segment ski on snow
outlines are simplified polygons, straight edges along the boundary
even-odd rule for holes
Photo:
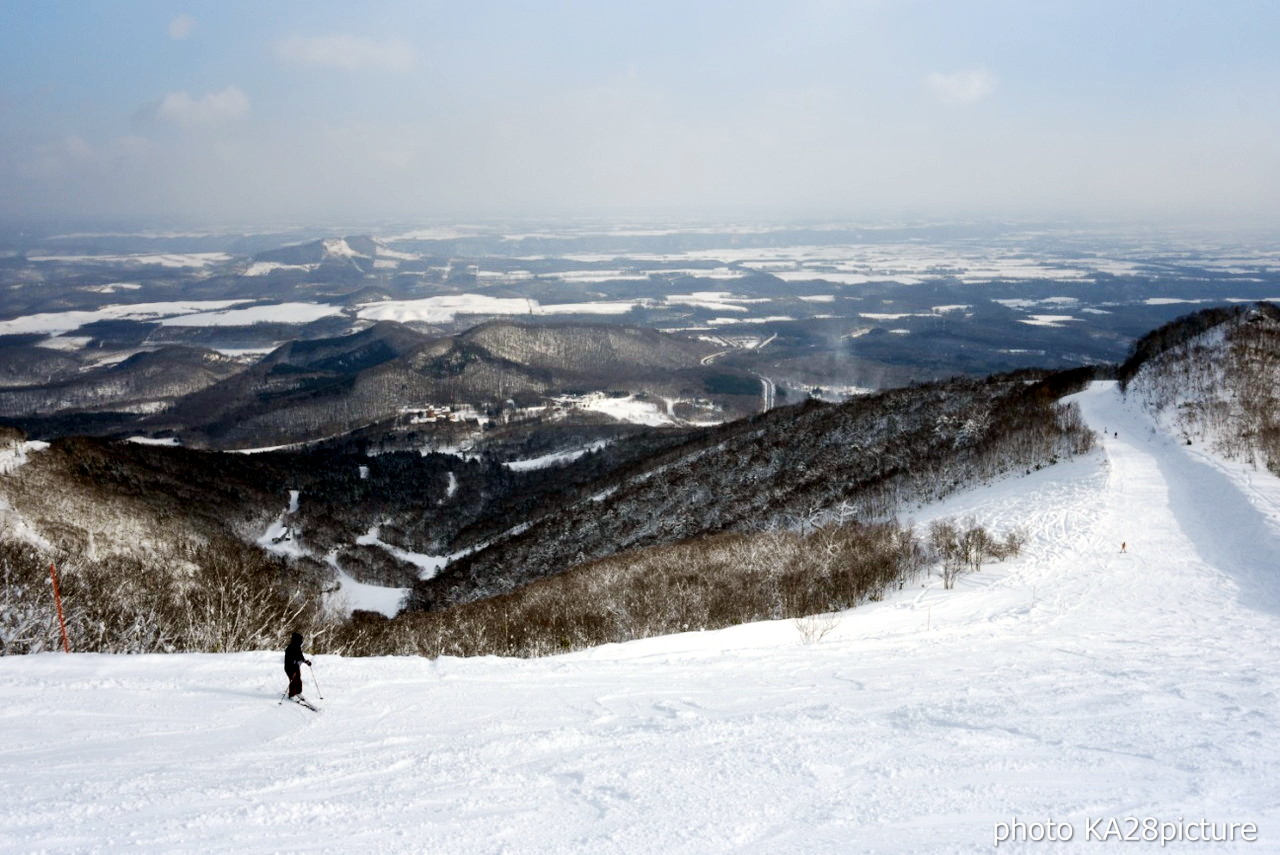
[[[291,701],[314,712],[320,712],[319,708],[313,705],[308,701],[300,697],[293,698],[289,698],[286,696],[282,696],[278,704],[282,704],[286,700]]]

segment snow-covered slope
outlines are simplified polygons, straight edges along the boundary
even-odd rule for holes
[[[1019,560],[963,577],[952,592],[932,583],[848,614],[826,639],[804,646],[792,621],[640,641],[547,660],[315,659],[322,713],[274,703],[283,681],[278,653],[125,657],[49,654],[0,660],[0,851],[403,852],[990,852],[998,822],[1069,823],[1075,842],[1021,847],[1021,851],[1083,851],[1088,830],[1131,829],[1126,817],[1176,823],[1256,823],[1258,843],[1211,846],[1183,841],[1161,851],[1277,851],[1280,844],[1280,482],[1267,473],[1216,462],[1154,430],[1141,407],[1122,401],[1113,384],[1101,383],[1076,396],[1089,423],[1108,435],[1092,456],[968,493],[916,517],[972,514],[997,530],[1021,524],[1031,536]]]
[[[1229,310],[1209,310],[1156,330],[1142,341],[1179,336],[1162,350],[1147,354],[1127,381],[1128,396],[1140,399],[1165,430],[1189,443],[1205,443],[1219,456],[1244,463],[1265,466],[1280,474],[1280,310],[1269,303]],[[1196,329],[1219,314],[1227,317],[1195,335]]]

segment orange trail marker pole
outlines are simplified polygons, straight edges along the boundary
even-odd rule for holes
[[[50,568],[53,590],[57,613],[60,625],[62,641],[64,648],[64,652],[69,653],[69,643],[61,601],[55,566],[52,562]]]

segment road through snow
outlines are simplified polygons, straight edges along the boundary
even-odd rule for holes
[[[951,592],[932,579],[849,613],[831,636],[806,647],[790,620],[647,640],[542,660],[315,657],[326,699],[321,714],[274,703],[284,678],[278,653],[125,657],[47,654],[0,661],[0,851],[401,852],[495,853],[990,852],[997,821],[1070,822],[1075,842],[1022,846],[1022,851],[1084,851],[1087,821],[1127,817],[1258,824],[1256,844],[1174,844],[1159,851],[1280,851],[1280,627],[1275,607],[1278,519],[1259,496],[1276,487],[1272,476],[1214,463],[1152,431],[1144,413],[1121,400],[1112,384],[1097,384],[1075,397],[1091,425],[1111,432],[1094,455],[979,489],[915,513],[915,520],[972,514],[998,531],[1021,524],[1030,538],[1021,558],[962,577]]]

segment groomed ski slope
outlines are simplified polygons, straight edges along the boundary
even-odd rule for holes
[[[126,657],[48,654],[0,660],[0,852],[429,852],[434,853],[991,852],[997,821],[1069,822],[1074,843],[1005,845],[1000,851],[1092,851],[1085,823],[1114,818],[1257,823],[1258,843],[1173,843],[1159,851],[1280,851],[1280,488],[1272,475],[1211,461],[1153,431],[1145,414],[1120,399],[1112,383],[1098,383],[1076,397],[1091,425],[1110,434],[1092,456],[974,491],[915,517],[972,514],[996,530],[1023,525],[1031,538],[1020,559],[963,577],[952,592],[931,581],[850,613],[826,639],[804,646],[791,620],[648,640],[544,660],[314,659],[324,699],[320,714],[274,703],[283,681],[279,653]],[[1160,849],[1130,842],[1123,852]]]

